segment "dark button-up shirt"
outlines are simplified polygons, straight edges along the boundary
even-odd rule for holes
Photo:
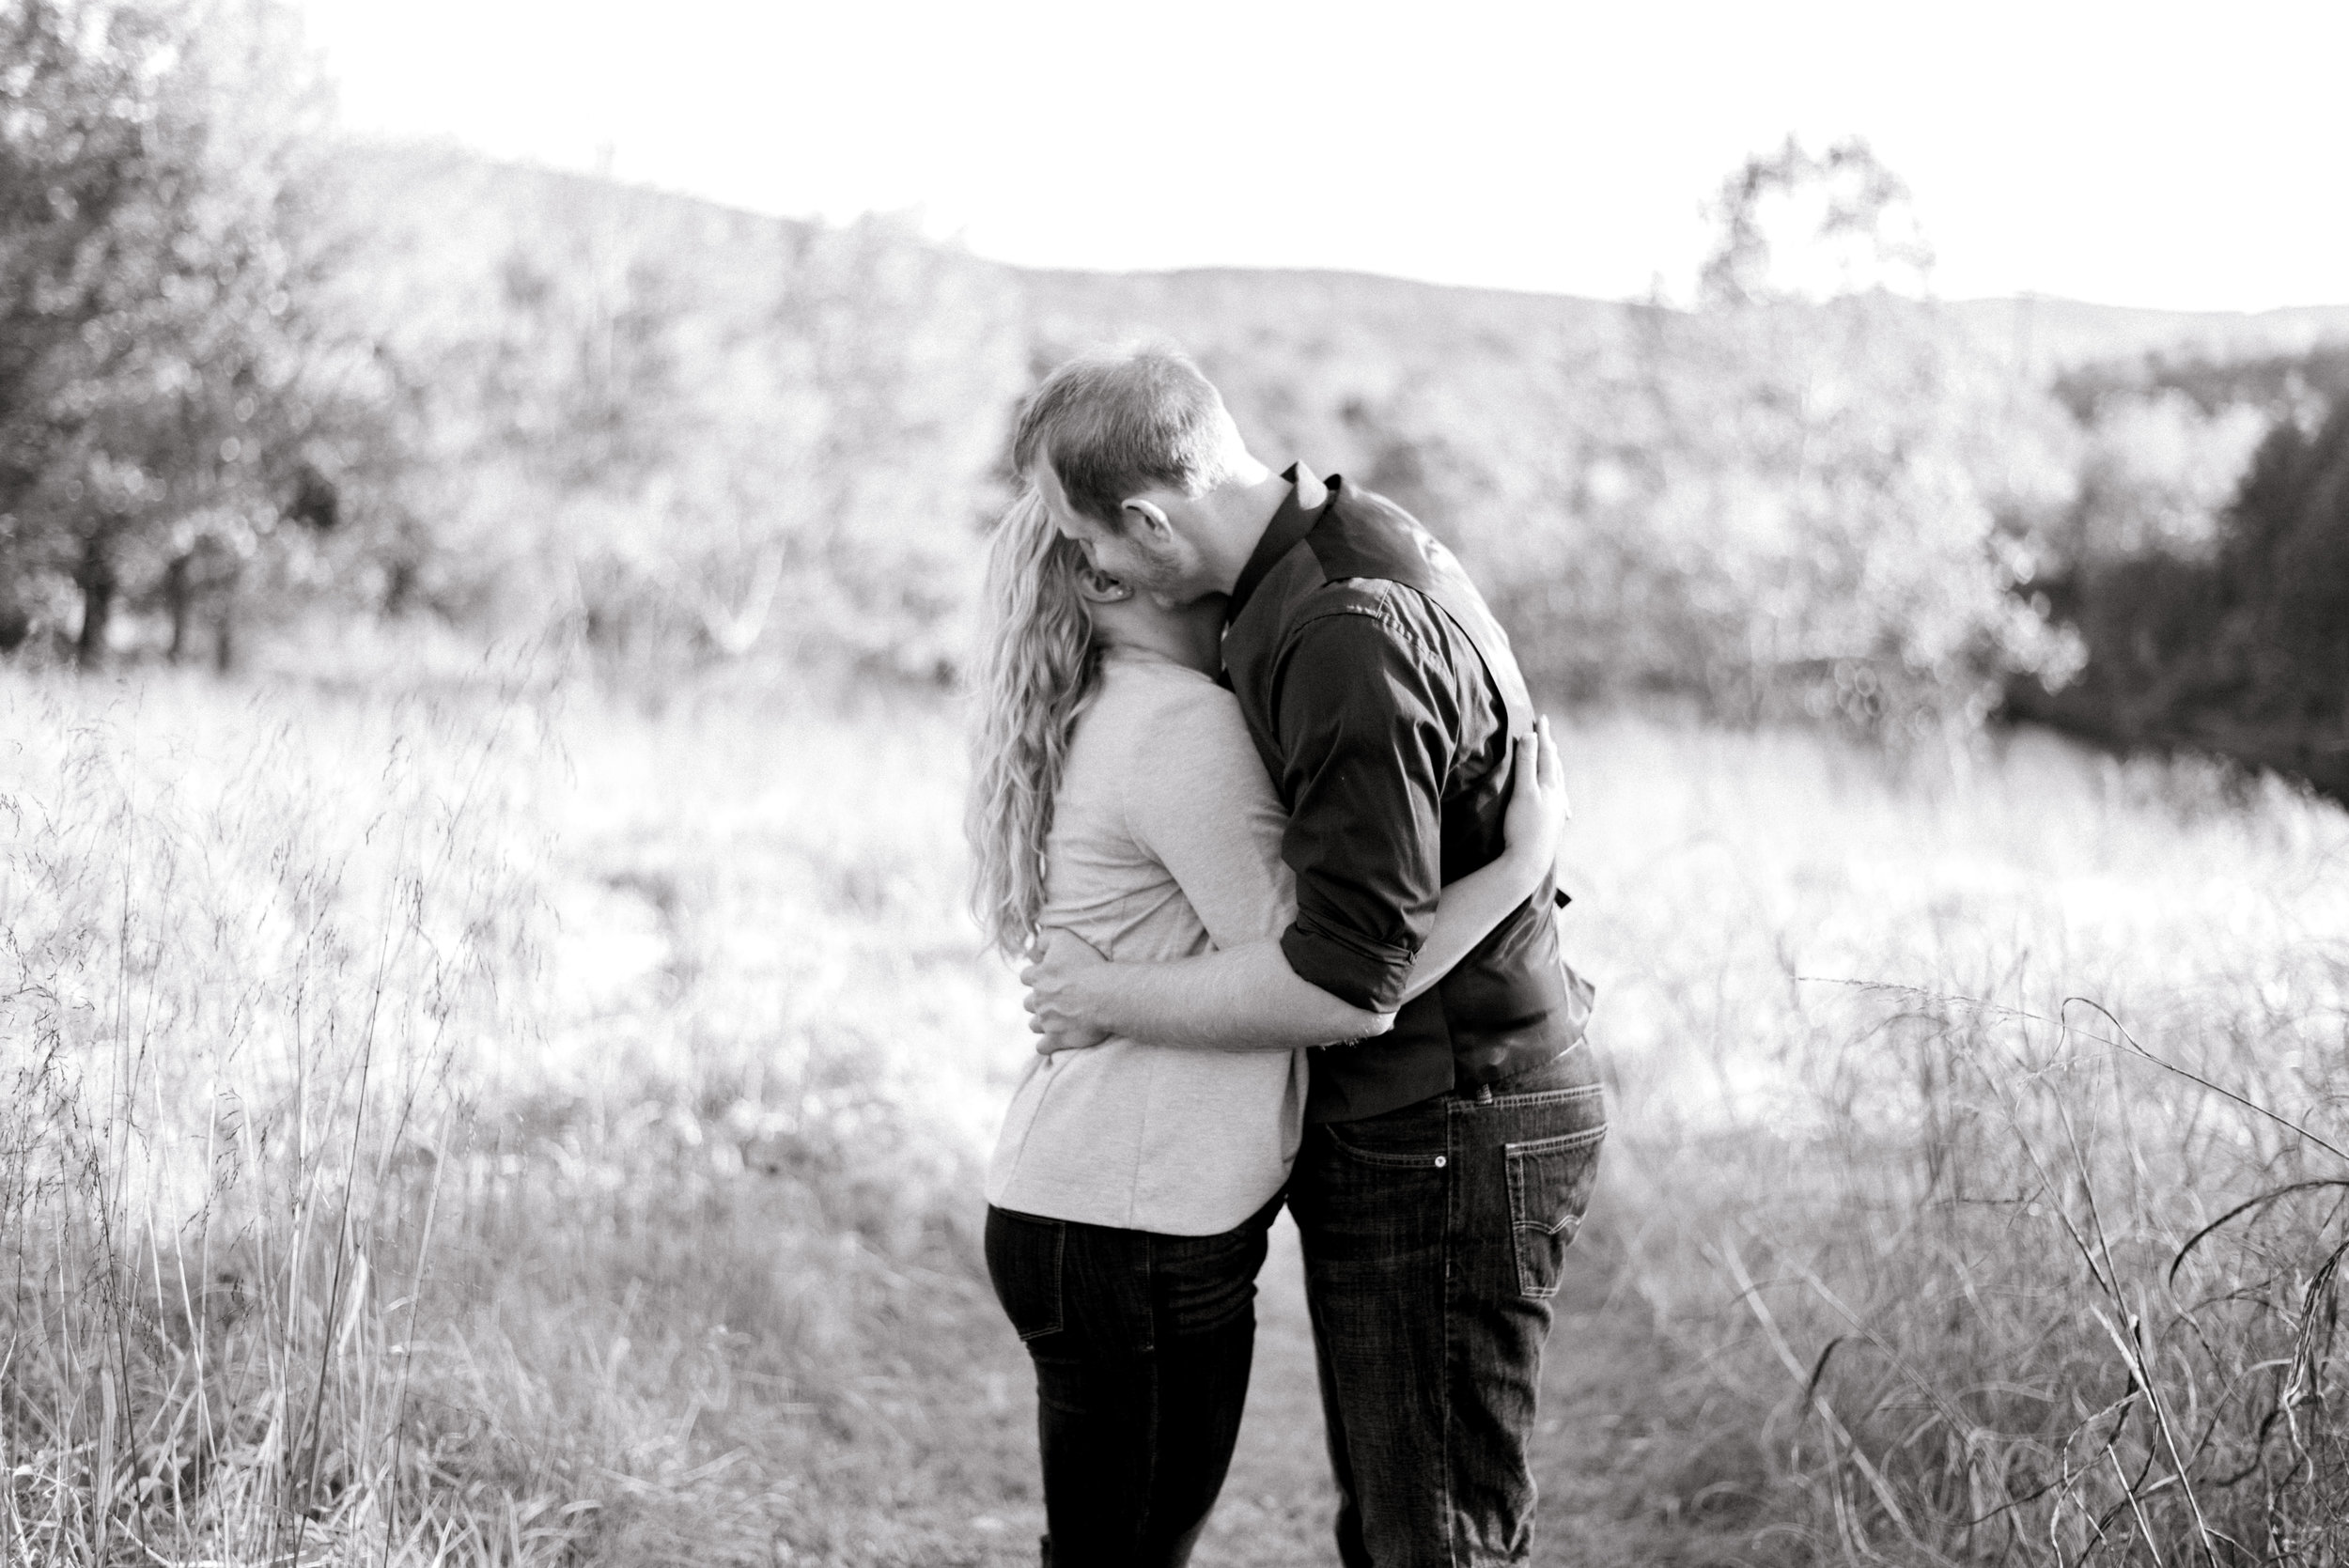
[[[1299,914],[1281,942],[1295,973],[1359,1008],[1394,1012],[1444,885],[1491,862],[1502,848],[1512,734],[1530,730],[1532,712],[1506,638],[1448,551],[1392,502],[1293,467],[1292,488],[1235,586],[1223,644],[1225,673],[1290,818],[1283,854],[1295,877]],[[1496,1082],[1550,1060],[1580,1038],[1588,991],[1569,983],[1559,956],[1548,880],[1435,987],[1402,1008],[1389,1035],[1315,1053],[1308,1119],[1337,1122],[1377,1114],[1463,1085]]]

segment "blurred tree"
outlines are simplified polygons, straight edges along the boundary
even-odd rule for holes
[[[2155,351],[2134,360],[2091,362],[2061,371],[2053,384],[2054,395],[2080,425],[2093,427],[2115,408],[2148,400],[2160,402],[2181,397],[2206,418],[2218,418],[2244,409],[2263,410],[2270,418],[2287,411],[2305,417],[2319,411],[2327,401],[2349,396],[2349,344],[2332,343],[2299,351],[2216,358],[2201,349],[2177,356]]]
[[[2312,431],[2295,419],[2281,420],[2255,454],[2229,513],[2217,565],[2225,615],[2216,639],[2214,680],[2206,700],[2222,703],[2237,719],[2317,733],[2337,749],[2349,745],[2349,400],[2341,400]]]
[[[1941,326],[1934,304],[1894,291],[1926,285],[1932,258],[1899,179],[1857,138],[1814,157],[1791,137],[1777,153],[1751,158],[1724,183],[1715,212],[1719,235],[1701,278],[1706,310],[1665,328],[1687,372],[1658,383],[1669,477],[1655,505],[1670,531],[1692,538],[1681,556],[1695,643],[1715,661],[1703,685],[1718,693],[1742,691],[1754,712],[1790,705],[1876,734],[1920,736],[1968,732],[1993,709],[2005,678],[2019,669],[2060,682],[2077,662],[2077,648],[2019,589],[2035,566],[2035,536],[2064,480],[2033,407],[2016,405],[2010,382]]]
[[[0,581],[10,644],[20,643],[58,597],[61,582],[78,582],[101,631],[117,585],[104,545],[76,551],[57,504],[80,504],[79,479],[59,474],[97,412],[85,392],[91,378],[120,351],[110,334],[109,241],[153,175],[152,137],[142,87],[167,41],[154,20],[132,10],[101,15],[34,0],[8,0],[0,6]]]
[[[1001,272],[879,218],[833,228],[764,219],[577,177],[474,176],[407,160],[392,171],[442,194],[432,211],[444,222],[450,194],[464,201],[474,251],[416,303],[397,297],[398,273],[376,277],[374,318],[424,409],[417,462],[402,485],[414,523],[396,585],[484,631],[525,635],[568,628],[610,675],[656,691],[679,665],[762,659],[852,659],[933,678],[957,658],[978,531],[1019,377],[1017,307]],[[379,257],[409,245],[447,255],[439,234],[379,241]]]
[[[2194,746],[2299,774],[2349,800],[2349,397],[2316,417],[2287,410],[2261,442],[2215,522],[2214,536],[2184,548],[2155,536],[2140,538],[2134,548],[2083,557],[2049,582],[2055,609],[2078,626],[2090,654],[2082,678],[2055,694],[2022,683],[2009,699],[2014,709],[2124,746]]]
[[[2163,389],[2138,396],[2099,398],[2079,429],[2077,494],[2062,519],[2048,531],[2052,555],[2043,568],[2050,578],[2081,564],[2165,552],[2186,560],[2207,555],[2217,546],[2221,514],[2259,442],[2278,416],[2277,411],[2245,403],[2207,406],[2183,390]]]
[[[1494,597],[1531,671],[1588,697],[1641,690],[1688,694],[1728,715],[1823,717],[1889,740],[1963,737],[1994,707],[2008,674],[2024,669],[2059,680],[2077,659],[2072,641],[2022,589],[2037,565],[2038,535],[2061,510],[2070,486],[2061,414],[1970,350],[1931,304],[1890,290],[1922,282],[1929,257],[1898,180],[1856,141],[1816,158],[1792,143],[1749,162],[1724,184],[1703,310],[1628,306],[1600,331],[1532,349],[1459,342],[1348,406],[1369,479],[1444,531]]]
[[[1786,298],[1825,299],[1880,290],[1922,292],[1929,280],[1934,256],[1916,219],[1906,184],[1880,162],[1863,138],[1851,137],[1814,156],[1791,135],[1775,153],[1752,155],[1725,180],[1711,210],[1717,239],[1699,277],[1703,303],[1727,306]]]
[[[9,294],[0,344],[0,562],[14,601],[62,629],[61,600],[79,599],[73,654],[85,668],[103,660],[123,605],[159,599],[169,616],[173,655],[187,651],[196,613],[211,620],[213,658],[232,657],[234,610],[257,561],[281,569],[289,519],[332,520],[317,502],[324,480],[305,451],[334,399],[316,396],[317,331],[303,308],[318,258],[303,251],[305,151],[313,112],[290,20],[264,0],[186,6],[157,0],[1,0],[0,270]]]

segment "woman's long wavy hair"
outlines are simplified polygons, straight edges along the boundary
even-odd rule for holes
[[[992,946],[1008,957],[1019,957],[1034,939],[1045,893],[1046,845],[1073,725],[1094,687],[1099,659],[1089,614],[1076,584],[1084,558],[1075,544],[1058,534],[1039,496],[1031,491],[1019,498],[997,526],[989,548],[985,594],[986,623],[972,736],[972,771],[964,824],[973,864],[972,908]]]

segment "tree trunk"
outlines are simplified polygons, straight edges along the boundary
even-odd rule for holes
[[[186,652],[190,604],[189,575],[190,560],[187,555],[179,555],[170,562],[165,571],[164,591],[170,622],[170,637],[167,658],[172,664],[179,665]]]
[[[102,541],[93,536],[87,543],[76,579],[83,594],[83,617],[76,646],[76,665],[84,671],[96,670],[103,663],[117,582],[113,565]]]
[[[213,562],[214,570],[207,585],[207,593],[212,606],[213,664],[216,675],[226,675],[233,672],[238,657],[238,616],[242,567],[233,558],[223,560],[216,555]]]
[[[9,568],[0,565],[0,655],[10,654],[29,638],[33,625],[32,616],[18,597],[16,581]]]

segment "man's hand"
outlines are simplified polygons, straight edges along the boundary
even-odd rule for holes
[[[1095,1024],[1086,983],[1110,967],[1108,959],[1081,939],[1064,929],[1047,929],[1032,950],[1033,962],[1019,972],[1019,980],[1030,988],[1024,1000],[1032,1031],[1038,1034],[1037,1053],[1048,1056],[1059,1051],[1092,1048],[1109,1037],[1109,1031]]]

